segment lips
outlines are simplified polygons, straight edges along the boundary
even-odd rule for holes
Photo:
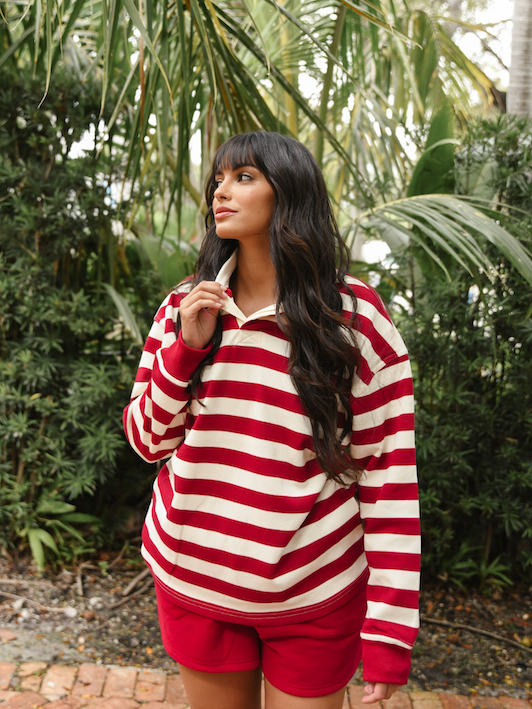
[[[216,210],[215,215],[216,218],[220,218],[225,216],[229,216],[236,213],[236,211],[225,207],[221,207]]]

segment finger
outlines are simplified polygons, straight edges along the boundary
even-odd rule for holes
[[[219,297],[223,298],[227,298],[227,293],[228,287],[213,281],[202,281],[186,296],[184,300],[193,296],[193,297],[199,293],[210,293]]]
[[[181,303],[180,310],[182,317],[187,318],[194,315],[204,308],[215,307],[221,308],[223,305],[223,301],[211,295],[203,294],[202,297],[199,297],[186,303]]]
[[[373,703],[389,698],[387,695],[388,691],[388,685],[383,683],[370,683],[366,688],[366,692],[369,686],[371,692],[367,696],[362,698],[362,703],[368,704]]]

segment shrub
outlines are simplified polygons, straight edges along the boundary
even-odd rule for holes
[[[497,278],[492,282],[479,274],[475,280],[455,266],[451,282],[443,279],[418,279],[413,289],[412,309],[400,317],[400,326],[414,361],[418,451],[424,543],[424,567],[427,575],[451,579],[458,583],[500,587],[515,579],[532,577],[532,348],[531,297],[529,284],[491,247],[489,257],[497,266]],[[518,212],[501,207],[501,221],[530,248],[532,220],[532,123],[510,117],[470,125],[456,160],[456,182],[460,192],[491,198],[524,211]]]
[[[42,82],[25,79],[5,71],[0,92],[0,418],[0,545],[12,551],[29,544],[40,567],[50,549],[67,561],[93,548],[99,530],[91,498],[98,489],[98,512],[115,503],[118,481],[139,470],[136,461],[133,465],[121,431],[121,410],[127,402],[138,352],[126,359],[131,343],[118,318],[116,308],[102,284],[122,282],[127,273],[120,264],[123,248],[112,232],[113,205],[108,189],[113,176],[113,164],[95,153],[76,158],[70,148],[88,130],[98,133],[101,87],[59,74],[41,108]],[[140,302],[145,294],[141,290],[134,295]],[[131,495],[135,486],[126,486]]]

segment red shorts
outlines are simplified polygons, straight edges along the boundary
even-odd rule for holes
[[[302,697],[317,697],[331,694],[345,687],[354,674],[361,659],[360,631],[366,612],[366,599],[365,588],[346,604],[328,614],[310,621],[272,626],[250,626],[214,619],[186,610],[156,583],[158,610],[163,644],[168,654],[180,664],[198,671],[216,673],[254,670],[261,666],[264,675],[271,684],[285,693]]]

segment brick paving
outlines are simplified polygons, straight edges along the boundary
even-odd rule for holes
[[[12,662],[0,662],[0,708],[15,709],[35,709],[40,706],[49,709],[161,709],[187,709],[188,705],[182,682],[179,674],[139,669],[85,664],[78,666],[29,662],[17,664]],[[504,695],[497,697],[487,697],[479,695],[463,696],[440,692],[398,691],[378,709],[532,709],[532,701]],[[342,709],[362,709],[363,686],[349,685]]]

